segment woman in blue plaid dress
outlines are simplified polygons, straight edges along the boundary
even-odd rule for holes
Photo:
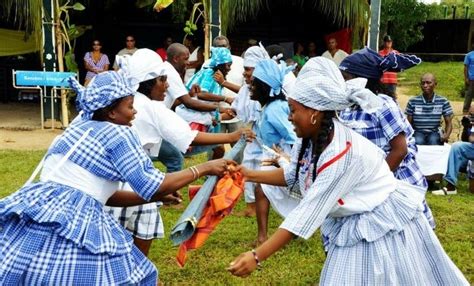
[[[336,119],[336,112],[356,103],[368,111],[381,105],[379,98],[365,88],[366,79],[355,79],[346,83],[334,63],[326,58],[316,57],[308,61],[300,72],[293,91],[289,96],[290,113],[289,119],[293,124],[299,140],[293,148],[291,164],[287,167],[270,171],[258,171],[240,168],[247,180],[269,184],[287,186],[289,195],[302,197],[300,203],[291,211],[277,231],[265,242],[254,250],[243,253],[233,261],[228,269],[233,275],[245,277],[257,268],[261,262],[292,241],[294,237],[310,238],[318,228],[329,240],[327,257],[320,278],[320,285],[468,285],[467,280],[446,254],[423,213],[424,190],[418,186],[396,179],[385,160],[383,151],[364,137],[344,125]]]
[[[126,284],[157,285],[157,272],[155,267],[133,244],[132,237],[102,208],[106,202],[123,201],[129,206],[157,200],[191,182],[201,175],[221,175],[227,169],[227,162],[223,160],[212,161],[178,172],[166,175],[157,170],[144,152],[137,136],[128,125],[136,113],[133,107],[133,91],[125,77],[115,72],[105,72],[96,76],[87,88],[83,88],[75,79],[71,79],[71,84],[78,94],[78,105],[82,113],[82,120],[75,121],[49,148],[39,182],[26,185],[16,192],[0,201],[0,285],[121,285]],[[116,191],[120,182],[128,182],[136,193]]]
[[[385,151],[387,161],[396,178],[421,187],[427,190],[428,184],[415,159],[418,152],[414,137],[414,130],[396,102],[394,94],[384,94],[386,90],[380,80],[384,70],[398,71],[407,69],[421,62],[416,56],[393,53],[384,58],[374,51],[365,48],[345,58],[339,66],[346,80],[359,77],[368,79],[367,88],[379,96],[382,102],[381,107],[369,112],[356,105],[348,108],[340,112],[339,117],[346,125],[366,138]],[[435,227],[435,222],[430,209],[424,200],[424,213],[433,228]]]

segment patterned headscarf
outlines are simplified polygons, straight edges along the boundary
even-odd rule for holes
[[[68,80],[72,88],[76,91],[77,95],[76,102],[78,110],[83,112],[82,117],[83,119],[88,120],[92,118],[94,112],[99,109],[108,106],[118,99],[134,94],[135,91],[131,87],[128,80],[120,73],[113,71],[109,71],[107,72],[99,73],[92,79],[87,87],[83,87],[74,77],[69,78]]]
[[[405,70],[421,63],[421,59],[413,55],[390,53],[384,57],[380,56],[377,52],[368,48],[364,48],[346,57],[339,65],[339,69],[360,77],[371,79],[380,79],[383,73],[387,71],[394,72],[399,72]]]
[[[165,74],[165,70],[164,66],[163,61],[159,55],[155,52],[149,49],[144,48],[136,50],[134,54],[130,55],[116,56],[116,61],[120,69],[118,72],[124,75],[127,80],[129,81],[130,85],[133,89],[137,90],[141,82],[149,80]]]
[[[243,63],[244,67],[251,67],[255,68],[258,62],[262,60],[268,59],[270,58],[268,53],[262,45],[261,42],[259,46],[253,46],[247,49],[244,55],[244,59]]]
[[[228,48],[220,47],[211,47],[211,56],[208,67],[213,68],[221,64],[230,63],[232,63],[232,59],[230,51]]]
[[[365,110],[369,110],[377,108],[381,105],[381,100],[369,90],[365,88],[367,80],[363,78],[358,78],[345,82],[335,63],[331,60],[321,57],[313,57],[303,67],[299,73],[293,89],[288,97],[310,108],[321,111],[329,110],[334,111],[339,111],[356,104]]]
[[[284,78],[287,73],[291,72],[292,69],[294,69],[294,66],[288,66],[284,61],[280,61],[280,64],[277,64],[274,60],[270,59],[264,59],[266,60],[259,61],[256,66],[252,74],[254,78],[257,78],[265,83],[271,87],[270,93],[270,97],[280,94],[283,83]]]

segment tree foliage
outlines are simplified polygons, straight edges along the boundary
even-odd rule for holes
[[[470,0],[445,0],[438,4],[433,4],[429,5],[429,10],[428,19],[432,20],[443,19],[474,19],[474,1]],[[453,17],[453,5],[455,8],[455,17]]]
[[[395,48],[402,50],[406,49],[409,46],[422,40],[423,36],[422,32],[423,26],[427,19],[429,10],[428,6],[415,0],[383,0],[381,8],[380,34],[382,39],[383,35],[387,34],[391,35],[394,40]]]

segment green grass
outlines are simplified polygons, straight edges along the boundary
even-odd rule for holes
[[[167,284],[192,285],[255,285],[281,284],[286,285],[304,285],[313,284],[318,281],[325,258],[321,245],[319,234],[315,234],[310,240],[297,239],[284,249],[263,263],[263,271],[256,271],[247,279],[236,278],[227,273],[225,269],[232,260],[240,253],[252,249],[251,245],[256,235],[256,222],[254,218],[248,218],[231,215],[223,221],[202,248],[188,253],[188,260],[186,266],[182,269],[178,268],[175,259],[177,248],[173,247],[169,239],[156,240],[153,244],[149,257],[153,261],[160,271],[160,279]],[[437,225],[436,232],[447,253],[464,274],[470,282],[474,282],[474,265],[473,261],[474,253],[474,195],[467,193],[467,183],[465,179],[461,179],[458,196],[436,197],[428,194],[427,199],[436,219]],[[0,197],[4,197],[13,192],[23,185],[43,155],[44,151],[0,151]],[[166,207],[161,212],[166,225],[166,233],[169,234],[170,229],[179,217],[185,207]],[[270,233],[274,231],[282,221],[273,211],[270,218]],[[190,159],[186,159],[186,165],[195,164],[205,160],[203,156]],[[239,213],[244,207],[244,203],[240,201],[235,211]]]
[[[436,63],[428,62],[422,62],[421,64],[405,71],[399,74],[399,86],[408,88],[407,96],[413,96],[421,94],[419,83],[421,76],[426,73],[433,73],[437,79],[437,86],[434,92],[446,97],[451,101],[463,101],[460,95],[461,92],[464,88],[464,67],[463,62],[440,62]]]

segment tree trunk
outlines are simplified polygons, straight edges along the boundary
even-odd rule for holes
[[[59,2],[60,1],[56,0],[54,5],[56,5],[54,9],[55,13],[54,17],[55,29],[56,45],[57,49],[58,71],[60,72],[64,72],[64,52],[63,48],[64,46],[64,42],[61,31],[60,17]],[[61,88],[60,92],[62,123],[63,127],[67,127],[69,120],[68,116],[67,99],[67,92]]]

